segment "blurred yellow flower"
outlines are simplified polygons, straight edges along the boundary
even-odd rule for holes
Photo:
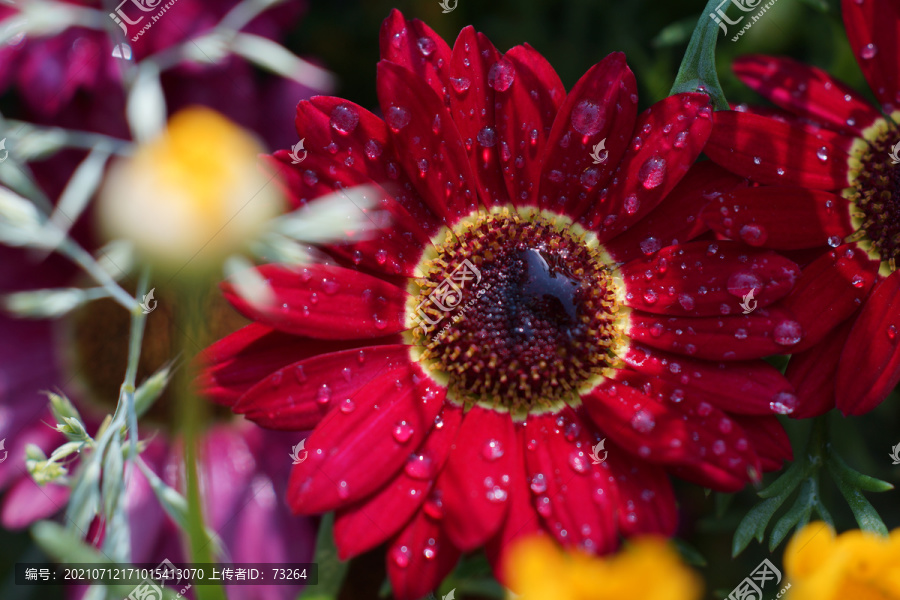
[[[186,268],[187,272],[220,267],[225,256],[240,249],[260,233],[268,220],[280,213],[284,202],[277,185],[259,167],[258,155],[265,151],[255,137],[218,113],[206,108],[195,107],[183,110],[172,117],[165,132],[155,139],[138,147],[133,156],[116,164],[111,170],[100,197],[99,216],[101,227],[109,237],[129,239],[145,258],[167,270]]]
[[[900,528],[894,530],[888,538],[857,530],[849,531],[837,536],[829,526],[819,521],[808,525],[793,536],[785,551],[784,562],[787,577],[791,584],[789,600],[900,600]]]
[[[603,558],[599,558],[579,552],[566,553],[546,537],[524,539],[512,548],[505,565],[506,580],[520,600],[695,600],[701,598],[702,586],[700,578],[682,562],[680,557],[665,539],[652,537],[635,538],[618,554]]]

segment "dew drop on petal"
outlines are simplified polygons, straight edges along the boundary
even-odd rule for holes
[[[343,104],[335,107],[330,116],[330,126],[341,134],[347,135],[353,132],[357,126],[359,121],[359,115],[357,111],[353,106],[347,104]]]
[[[401,443],[406,443],[412,437],[414,430],[412,426],[405,420],[398,423],[394,428],[392,432],[394,438]]]
[[[760,246],[764,244],[767,238],[767,231],[760,225],[751,223],[740,227],[739,234],[742,240],[749,245],[754,246]]]
[[[828,157],[828,152],[826,147],[822,146],[817,150],[816,155],[818,159],[824,162],[827,161]]]
[[[405,568],[409,566],[412,557],[412,553],[408,547],[404,545],[405,546],[396,546],[390,550],[391,559],[399,568]]]
[[[543,494],[547,489],[547,484],[546,477],[542,474],[538,473],[532,477],[530,484],[530,488],[534,494]]]
[[[417,40],[417,46],[421,54],[426,57],[432,55],[436,48],[435,42],[431,39],[427,37],[422,37]]]
[[[481,146],[486,148],[495,146],[496,142],[496,133],[494,129],[490,127],[485,127],[480,130],[476,137],[477,141]]]
[[[504,455],[504,450],[501,442],[494,439],[486,441],[482,449],[482,455],[485,460],[492,461],[499,459]]]
[[[466,77],[452,78],[451,76],[450,81],[451,85],[455,91],[459,94],[461,94],[468,90],[472,82]]]
[[[873,43],[869,43],[860,50],[860,55],[862,59],[866,60],[870,60],[876,56],[877,52],[877,48]]]
[[[404,468],[406,474],[413,478],[423,480],[427,480],[434,476],[433,463],[431,458],[424,454],[413,454],[408,459]]]
[[[354,410],[355,410],[355,404],[352,399],[347,398],[341,403],[340,407],[341,413],[348,414]]]
[[[382,155],[383,147],[377,140],[371,139],[364,145],[364,150],[367,157],[371,160],[375,160]]]
[[[726,452],[726,443],[722,440],[717,440],[713,443],[712,447],[713,455],[720,456]]]
[[[655,421],[651,413],[643,409],[636,412],[631,419],[631,426],[637,431],[641,433],[649,433],[655,426]]]
[[[606,120],[599,105],[589,100],[583,100],[574,107],[571,116],[571,123],[573,128],[582,135],[589,136],[599,132],[604,125]]]
[[[394,133],[398,132],[409,124],[411,118],[410,111],[406,108],[395,106],[390,106],[385,115],[385,121]]]
[[[639,211],[640,205],[640,201],[636,194],[629,194],[624,201],[624,208],[627,215],[633,215]]]
[[[659,240],[653,237],[648,237],[640,242],[639,246],[644,255],[651,255],[655,253],[660,250],[661,244]]]
[[[641,167],[638,173],[638,178],[645,189],[653,189],[662,184],[666,174],[666,163],[665,159],[658,157],[652,157],[645,162]]]
[[[503,92],[509,89],[513,83],[515,78],[515,69],[511,63],[506,59],[502,59],[492,66],[488,74],[488,85],[496,91]]]
[[[777,344],[786,346],[798,343],[802,338],[802,327],[797,321],[791,320],[784,320],[777,324],[774,330],[774,340]]]
[[[326,384],[322,384],[322,385],[317,392],[316,398],[316,402],[320,404],[326,404],[330,401],[331,397],[331,391],[330,387]]]
[[[587,460],[582,451],[574,451],[570,453],[568,461],[571,468],[578,473],[585,473],[589,468]]]
[[[774,400],[769,403],[770,409],[777,414],[786,415],[793,413],[797,406],[798,402],[797,396],[795,394],[788,392],[780,392],[775,395]]]
[[[887,329],[887,333],[889,340],[893,340],[897,339],[898,330],[896,326],[894,325],[890,325]]]

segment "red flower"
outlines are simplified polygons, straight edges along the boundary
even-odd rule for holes
[[[635,79],[622,54],[612,54],[589,70],[568,94],[547,61],[527,44],[501,54],[469,26],[451,48],[426,25],[393,12],[383,26],[377,85],[384,120],[343,99],[320,97],[299,104],[296,124],[309,156],[296,166],[284,150],[273,158],[296,205],[351,185],[381,186],[393,225],[381,238],[325,247],[343,266],[319,264],[298,268],[270,264],[259,269],[278,299],[272,306],[253,306],[225,284],[226,297],[255,323],[207,349],[203,388],[208,395],[267,428],[313,431],[306,444],[310,458],[293,469],[288,500],[299,514],[337,510],[334,538],[344,559],[389,541],[388,570],[396,598],[418,598],[435,587],[464,552],[485,545],[495,566],[511,539],[544,530],[563,544],[599,553],[614,550],[620,534],[674,533],[677,509],[667,472],[720,490],[736,490],[765,470],[777,469],[792,451],[773,412],[788,412],[795,398],[785,377],[757,357],[787,351],[797,342],[795,320],[773,303],[788,294],[800,269],[774,252],[741,248],[736,242],[692,241],[708,229],[697,219],[705,203],[743,181],[706,162],[689,171],[708,138],[713,117],[705,95],[685,94],[665,99],[638,116]],[[738,303],[754,289],[759,310],[743,316]]]
[[[899,147],[900,55],[897,51],[897,37],[900,32],[900,4],[892,0],[843,0],[843,16],[852,49],[887,118],[858,93],[818,69],[790,60],[752,55],[735,62],[735,72],[744,82],[785,110],[772,109],[718,113],[706,152],[716,163],[765,185],[733,191],[708,206],[703,217],[715,231],[755,246],[786,250],[803,250],[810,263],[785,304],[797,314],[805,334],[786,370],[798,393],[799,405],[794,417],[816,416],[836,406],[845,414],[864,414],[879,404],[900,381],[900,271],[900,167],[895,160]]]

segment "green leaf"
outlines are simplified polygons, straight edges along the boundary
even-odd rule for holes
[[[863,495],[859,488],[855,487],[851,481],[846,479],[834,460],[827,460],[826,464],[833,477],[836,484],[848,503],[861,530],[878,533],[884,536],[888,536],[888,530],[880,516],[871,504]]]
[[[797,488],[802,481],[806,479],[812,470],[809,462],[801,459],[790,466],[781,476],[768,486],[759,492],[758,496],[762,498],[769,498],[785,494]]]
[[[316,544],[315,561],[319,565],[318,578],[318,585],[306,587],[297,600],[335,600],[338,596],[349,566],[348,562],[339,560],[333,537],[333,531],[334,513],[328,513],[322,517]]]
[[[661,48],[673,46],[683,43],[689,39],[697,23],[697,19],[694,15],[671,23],[661,30],[650,43],[655,48]]]
[[[794,504],[776,523],[772,530],[769,541],[769,551],[773,552],[785,538],[793,527],[797,526],[802,519],[808,520],[817,497],[815,481],[812,479],[807,479],[802,485],[797,498]]]
[[[789,494],[768,499],[756,505],[745,515],[735,532],[732,549],[732,557],[737,556],[748,546],[750,541],[755,537],[758,542],[762,543],[768,523],[785,500]]]
[[[670,95],[686,92],[694,92],[699,91],[710,95],[717,110],[727,110],[729,107],[717,75],[715,59],[715,47],[719,31],[718,25],[710,18],[710,14],[714,12],[721,0],[710,0],[701,15],[692,35],[671,91]]]
[[[893,490],[894,486],[888,482],[865,475],[849,467],[846,463],[834,450],[829,448],[827,455],[827,461],[832,470],[838,474],[841,479],[856,488],[870,492],[881,492]]]

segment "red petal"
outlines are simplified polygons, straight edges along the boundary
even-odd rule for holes
[[[834,190],[848,186],[847,160],[854,138],[824,129],[813,135],[798,126],[750,113],[730,111],[715,112],[713,130],[704,151],[713,161],[731,171],[764,184],[808,187],[813,189]]]
[[[612,469],[616,492],[618,526],[624,536],[628,537],[642,534],[657,534],[669,537],[674,536],[678,521],[678,514],[676,501],[668,475],[663,468],[632,457],[623,449],[609,442],[609,464]]]
[[[312,429],[334,405],[354,396],[379,374],[409,365],[409,346],[401,345],[369,347],[319,355],[289,365],[258,383],[240,398],[233,407],[233,411],[264,427],[275,429],[300,431]]]
[[[726,171],[711,161],[705,161],[695,165],[667,197],[664,201],[633,227],[605,243],[604,247],[609,251],[617,262],[626,262],[656,252],[659,248],[689,241],[709,230],[700,217],[703,208],[712,200],[740,185],[745,180]]]
[[[402,467],[412,449],[418,447],[428,434],[443,403],[445,390],[429,382],[416,365],[410,365],[405,369],[384,373],[365,386],[352,400],[355,407],[348,411],[349,405],[342,405],[340,410],[330,410],[311,435],[306,446],[309,453],[306,461],[294,466],[289,482],[288,500],[295,512],[302,514],[325,512],[351,503],[367,496],[379,488]]]
[[[542,207],[576,217],[597,201],[597,195],[615,171],[631,139],[637,112],[637,90],[634,75],[627,66],[623,53],[612,53],[590,69],[575,85],[565,100],[556,117],[543,152],[539,202]],[[591,155],[594,146],[605,140],[606,161],[595,165]],[[539,141],[543,132],[539,131]]]
[[[258,267],[258,272],[268,283],[274,293],[275,299],[271,305],[256,305],[239,296],[229,282],[221,284],[225,297],[240,312],[251,319],[285,332],[320,339],[357,339],[378,337],[405,330],[405,307],[407,292],[373,276],[349,269],[319,264],[295,268],[275,264]]]
[[[349,341],[318,341],[304,340],[290,334],[280,332],[263,325],[253,323],[207,347],[198,357],[202,369],[197,379],[198,392],[220,404],[232,405],[247,391],[261,380],[276,370],[295,362],[324,353],[339,351],[358,346],[361,342]],[[399,342],[399,338],[385,338],[380,342],[388,344]]]
[[[482,201],[486,205],[507,204],[506,188],[499,162],[498,144],[494,112],[497,101],[494,88],[489,84],[489,74],[501,67],[507,68],[508,62],[499,63],[501,55],[485,35],[476,32],[472,26],[467,26],[460,33],[454,45],[451,62],[450,97],[450,111],[465,145],[472,172],[477,178]]]
[[[781,58],[755,55],[736,58],[733,68],[736,75],[747,85],[779,106],[805,117],[809,117],[836,129],[851,132],[861,132],[882,116],[860,94],[820,69],[809,66],[789,58]]]
[[[557,114],[567,94],[559,77],[547,60],[529,45],[514,46],[503,57],[514,68],[515,78],[507,93],[497,94],[496,126],[506,187],[511,202],[516,205],[536,205],[542,154]]]
[[[789,293],[800,273],[799,267],[794,263],[772,252],[748,252],[746,247],[727,241],[710,243],[698,241],[664,248],[651,258],[637,259],[620,267],[626,289],[626,305],[646,312],[675,315],[719,315],[741,310],[740,302],[752,290],[760,307],[768,306]]]
[[[842,0],[842,13],[845,27],[854,55],[870,86],[886,112],[890,113],[898,103],[900,88],[900,59],[898,55],[897,41],[900,36],[900,7],[895,0],[868,0],[864,2]]]
[[[809,418],[821,415],[835,407],[835,381],[841,365],[840,358],[853,325],[856,321],[855,317],[851,317],[825,336],[822,340],[806,351],[793,354],[784,373],[795,387],[798,401],[796,410],[790,415],[794,418]]]
[[[760,458],[763,471],[781,470],[785,461],[793,460],[793,455],[790,440],[786,432],[777,418],[773,416],[765,417],[754,417],[742,416],[736,419],[746,435],[751,445],[756,451]]]
[[[703,94],[681,94],[663,99],[643,113],[638,119],[633,139],[609,188],[608,198],[601,191],[600,202],[580,220],[597,232],[601,244],[627,230],[656,207],[684,176],[700,154],[712,128],[712,110],[709,106],[709,97]]]
[[[582,397],[584,405],[594,422],[620,446],[648,461],[674,466],[686,479],[718,489],[739,489],[747,479],[747,468],[759,469],[759,460],[749,445],[742,448],[736,443],[742,432],[719,410],[711,406],[689,406],[686,401],[669,407],[619,381],[607,380]],[[727,433],[719,429],[722,419],[729,420],[731,426]],[[618,376],[628,377],[620,371]]]
[[[784,306],[794,313],[804,329],[804,340],[792,350],[800,353],[821,340],[824,335],[855,312],[875,282],[879,264],[869,258],[866,252],[852,244],[839,247],[825,254],[805,268],[793,291],[784,302]]]
[[[725,195],[710,203],[703,212],[704,221],[717,233],[735,240],[741,240],[750,245],[788,250],[832,246],[842,243],[844,239],[855,231],[851,221],[848,201],[838,195],[824,191],[790,187],[767,186],[741,189]]]
[[[391,583],[393,595],[396,600],[417,600],[437,588],[441,582],[455,567],[461,555],[460,551],[454,547],[449,538],[442,529],[439,522],[433,519],[421,510],[390,544],[387,553],[387,571]]]
[[[867,413],[881,403],[900,381],[900,270],[896,272],[876,285],[863,307],[853,327],[841,356],[836,388],[837,407],[845,414],[859,415]]]
[[[717,318],[662,317],[634,311],[630,316],[630,324],[627,333],[630,337],[652,347],[710,360],[745,360],[776,354],[787,353],[804,335],[805,331],[792,313],[781,308],[771,307],[767,309],[759,309],[748,315],[740,315]]]
[[[439,476],[437,487],[441,494],[445,516],[444,523],[448,536],[458,548],[468,551],[483,545],[500,527],[507,512],[509,488],[509,474],[512,464],[512,455],[510,450],[515,443],[515,434],[510,415],[475,406],[466,413],[446,466]]]
[[[429,208],[449,225],[470,214],[477,206],[475,183],[459,132],[448,111],[433,90],[408,70],[393,63],[383,61],[378,64],[377,86],[378,96],[393,143],[397,149],[398,159]]]
[[[511,459],[509,494],[509,509],[500,531],[487,544],[485,550],[496,576],[502,579],[504,574],[502,568],[507,553],[514,541],[521,537],[542,535],[547,532],[541,527],[542,519],[536,510],[532,500],[533,496],[526,470],[525,457],[526,436],[531,428],[516,425],[516,439],[510,451],[514,453]]]
[[[443,426],[433,428],[420,448],[408,456],[406,468],[383,488],[365,500],[337,513],[334,526],[334,537],[342,561],[374,548],[399,531],[413,516],[423,503],[431,490],[435,475],[440,471],[449,455],[451,445],[458,431],[462,416],[462,409],[446,402],[440,416]]]
[[[664,380],[670,384],[676,400],[686,393],[696,397],[730,413],[764,415],[772,415],[771,402],[788,403],[787,398],[794,392],[791,384],[777,369],[763,361],[717,363],[674,355],[633,343],[623,358],[630,367],[639,373]]]
[[[610,481],[610,466],[604,462],[595,465],[591,457],[592,449],[601,439],[585,417],[570,409],[559,415],[531,415],[527,421],[525,431],[528,441],[525,452],[527,469],[533,491],[545,488],[535,499],[537,511],[542,516],[546,529],[552,533],[561,545],[575,547],[594,553],[606,553],[615,549],[617,542],[615,512],[615,488]]]
[[[405,19],[399,10],[393,9],[382,25],[380,36],[380,50],[381,58],[401,66],[410,71],[429,85],[442,100],[446,98],[451,51],[447,43],[427,25],[418,19]]]

